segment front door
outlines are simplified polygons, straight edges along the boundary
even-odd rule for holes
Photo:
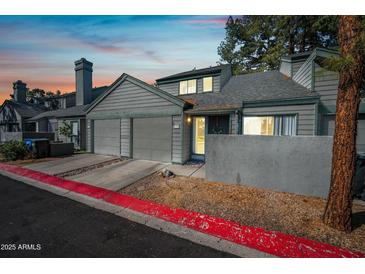
[[[204,156],[205,152],[205,117],[201,117],[197,116],[193,118],[193,154],[197,156]]]

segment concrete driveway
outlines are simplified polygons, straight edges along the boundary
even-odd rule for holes
[[[143,178],[151,174],[168,166],[168,164],[163,163],[154,161],[142,160],[127,160],[122,162],[113,164],[100,168],[83,173],[72,176],[67,177],[67,179],[73,180],[108,189],[115,191],[127,186],[142,178]]]
[[[104,162],[110,161],[119,157],[94,154],[76,154],[71,156],[60,158],[54,159],[47,161],[31,164],[24,166],[27,168],[45,173],[50,175],[54,175],[82,168],[88,167],[91,165],[100,164]]]

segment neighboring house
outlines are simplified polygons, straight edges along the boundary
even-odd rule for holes
[[[338,82],[338,73],[329,71],[323,67],[322,62],[327,57],[338,55],[336,51],[317,48],[312,52],[282,57],[280,70],[232,76],[230,65],[223,65],[179,73],[156,80],[157,88],[126,74],[121,76],[96,100],[87,109],[87,149],[91,152],[167,162],[183,163],[191,159],[204,159],[206,149],[205,140],[206,134],[246,134],[269,135],[333,135],[333,130]],[[358,150],[365,150],[365,101],[363,97],[360,107],[358,138]]]
[[[27,89],[26,84],[19,80],[13,83],[13,98],[9,100],[5,100],[0,109],[0,142],[4,142],[8,140],[15,139],[14,136],[23,132],[36,132],[36,123],[26,120],[45,111],[46,111],[46,107],[41,105],[28,103],[26,100],[26,95]]]
[[[74,142],[75,148],[85,150],[86,148],[86,114],[85,110],[91,102],[92,102],[108,88],[107,86],[92,88],[92,68],[93,64],[82,57],[80,60],[75,61],[76,88],[76,92],[72,92],[55,97],[59,106],[57,110],[43,112],[27,120],[37,124],[36,131],[39,132],[54,132],[57,140],[68,142]],[[58,132],[59,127],[65,126],[63,125],[68,123],[71,127],[71,137],[64,136]]]

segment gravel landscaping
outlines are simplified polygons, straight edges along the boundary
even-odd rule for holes
[[[261,227],[267,229],[304,237],[358,251],[365,252],[365,205],[355,203],[353,207],[353,231],[349,233],[339,232],[324,225],[321,220],[325,204],[324,199],[279,192],[243,186],[225,184],[217,182],[208,182],[202,179],[180,176],[173,178],[164,178],[156,173],[136,182],[120,191],[121,193],[133,196],[141,199],[150,200],[176,208],[182,208],[235,221],[243,225]]]

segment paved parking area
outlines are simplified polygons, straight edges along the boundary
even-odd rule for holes
[[[76,175],[67,177],[67,179],[81,182],[115,191],[116,191],[133,183],[136,181],[145,177],[168,166],[168,164],[163,163],[154,161],[142,160],[127,160],[122,162],[110,165],[100,168]]]
[[[214,250],[168,234],[103,211],[98,210],[63,197],[58,196],[0,175],[0,199],[1,203],[0,212],[0,243],[9,247],[0,250],[0,257],[116,257],[223,257],[235,257],[232,255]],[[22,249],[16,248],[23,244],[30,247]],[[16,247],[14,251],[12,247]]]
[[[98,164],[118,158],[119,157],[112,156],[93,154],[76,154],[71,156],[54,159],[50,161],[46,161],[32,164],[26,165],[24,167],[51,175],[55,175],[61,173],[67,172],[73,170],[90,166],[91,165]]]

